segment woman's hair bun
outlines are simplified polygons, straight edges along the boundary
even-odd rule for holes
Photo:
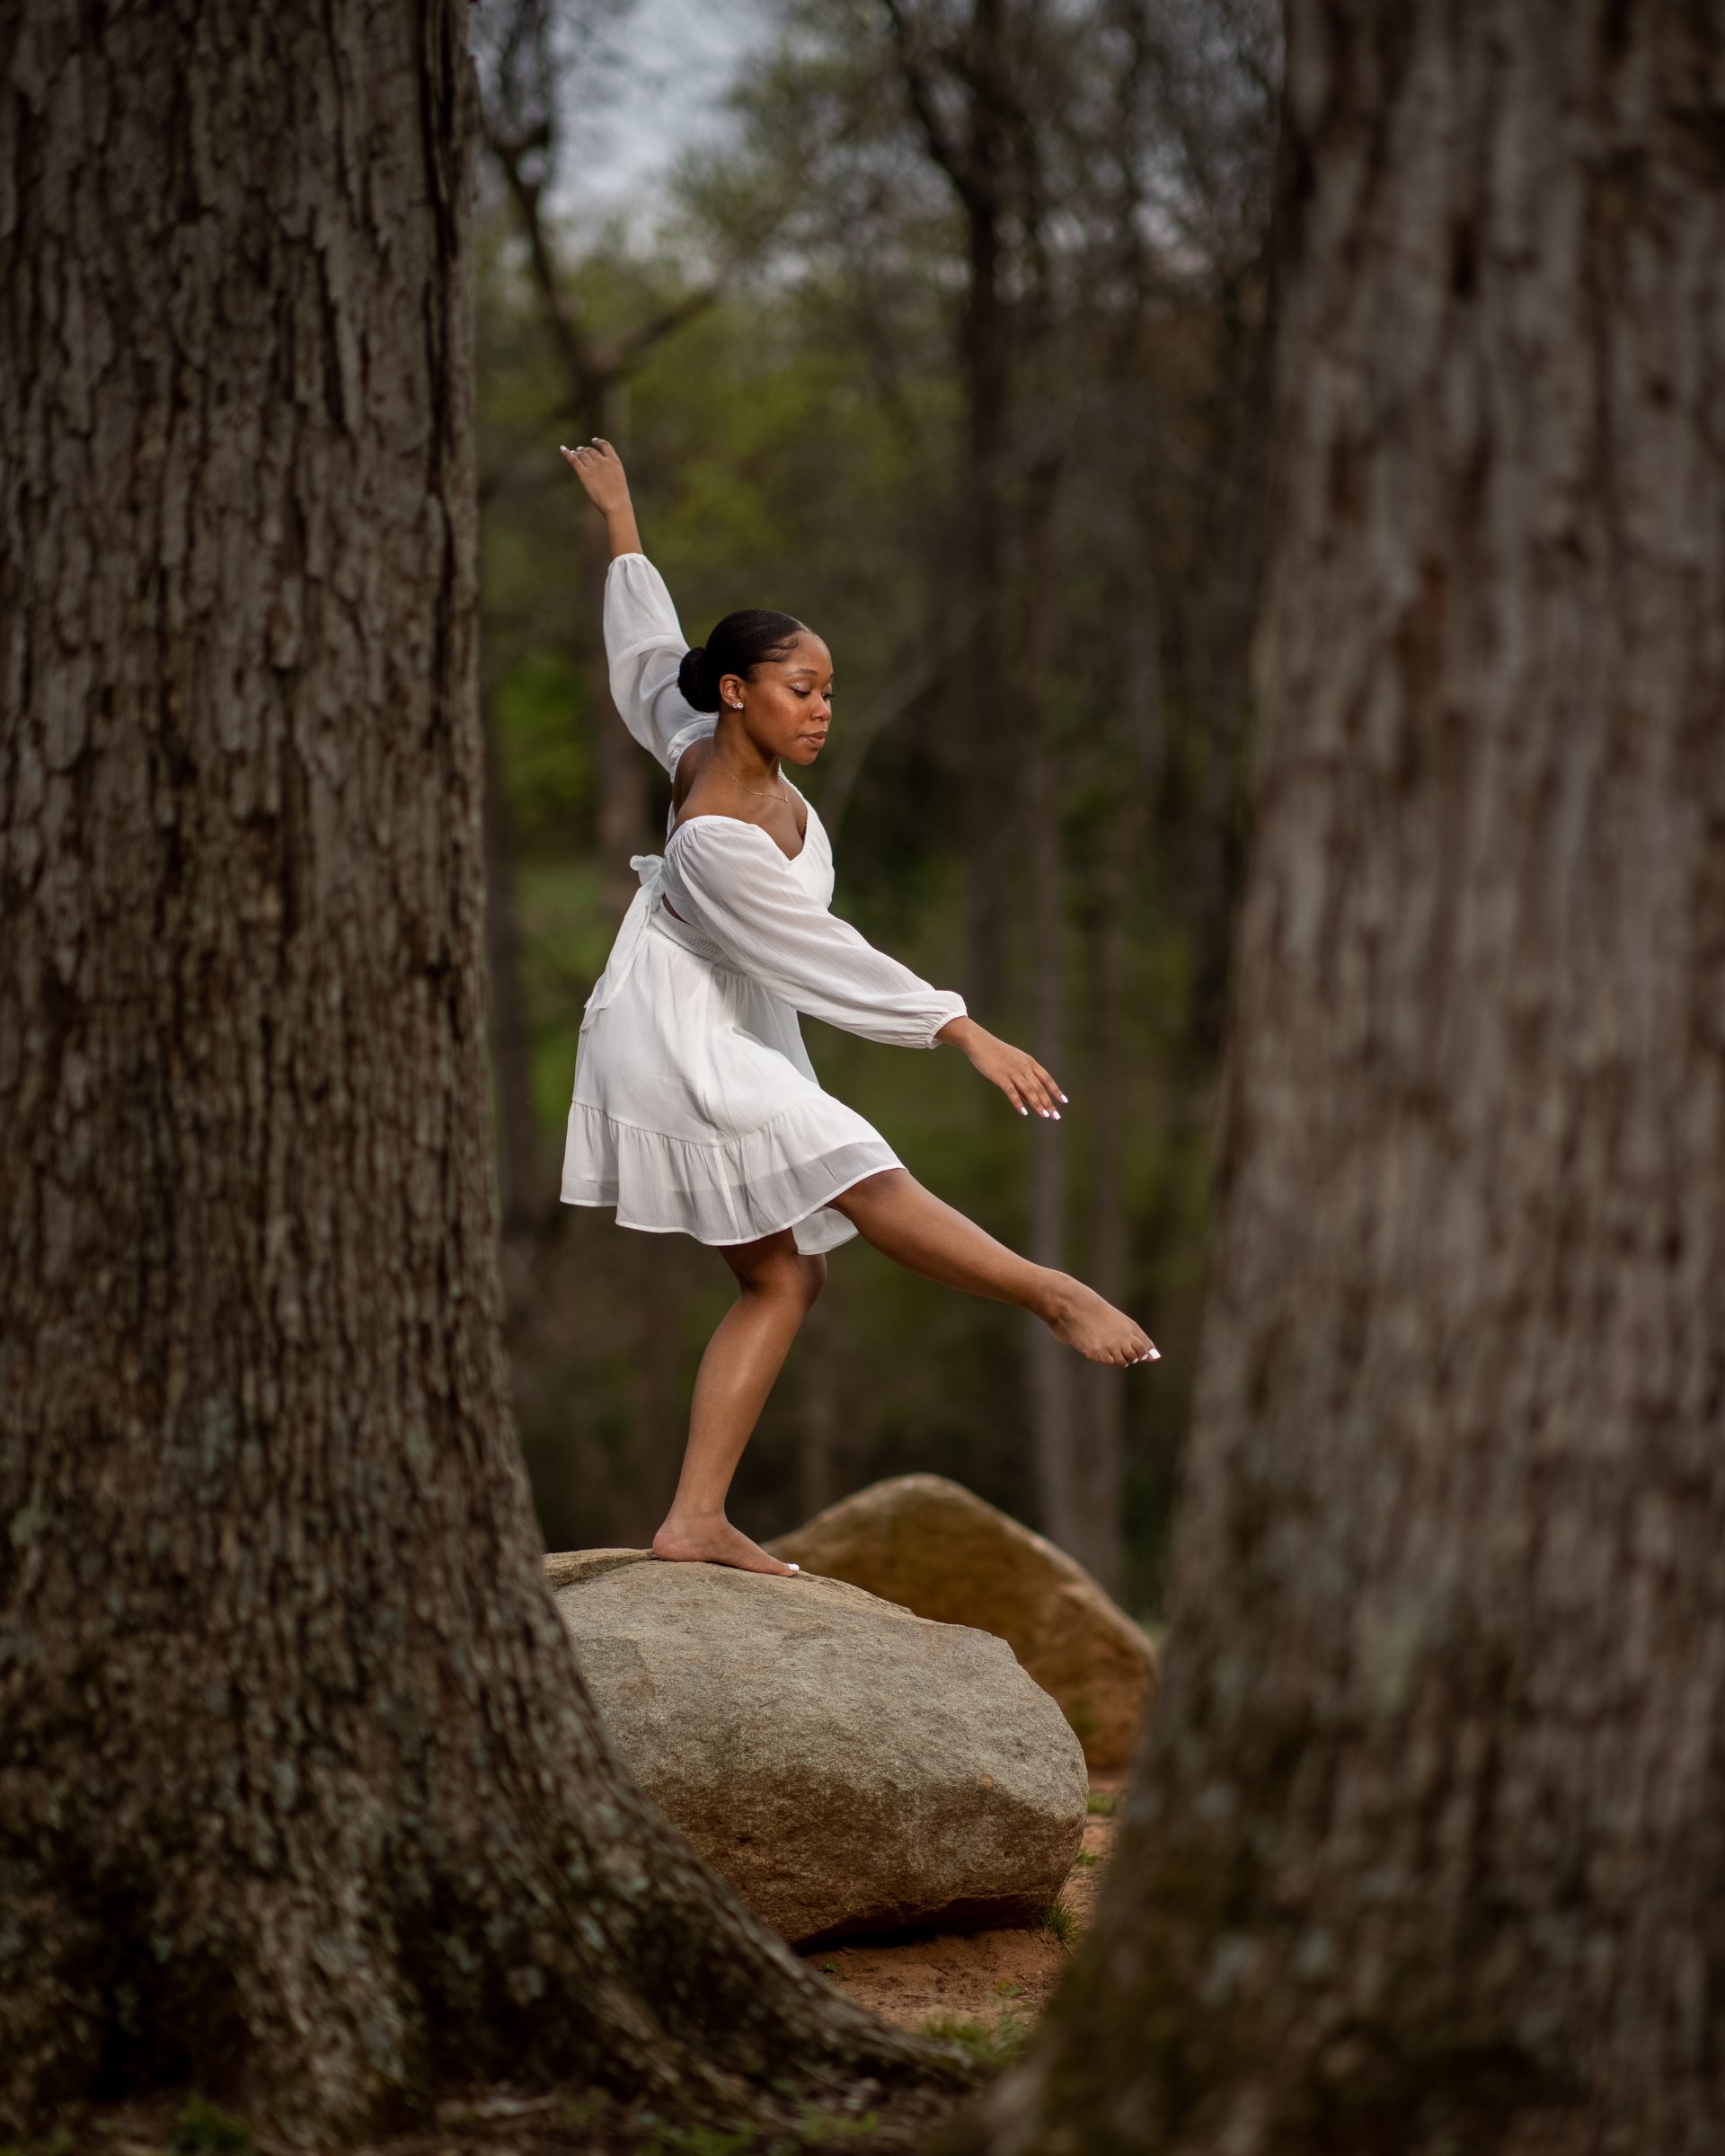
[[[721,706],[720,683],[732,674],[748,682],[758,664],[787,657],[806,625],[791,614],[757,609],[744,609],[728,614],[715,625],[707,643],[686,650],[679,667],[678,687],[686,703],[698,711],[717,711]]]
[[[686,652],[679,667],[678,687],[683,698],[693,709],[702,711],[717,711],[720,702],[716,678],[711,667],[706,646],[694,646]]]

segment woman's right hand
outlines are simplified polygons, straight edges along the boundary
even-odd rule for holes
[[[1065,1103],[1067,1098],[1051,1075],[1028,1053],[991,1034],[967,1016],[950,1021],[935,1036],[937,1041],[960,1047],[980,1074],[998,1087],[1020,1111],[1060,1120],[1058,1103]]]
[[[613,555],[641,551],[629,487],[621,459],[609,442],[596,437],[591,444],[572,448],[560,445],[562,456],[578,477],[590,499],[606,517]]]

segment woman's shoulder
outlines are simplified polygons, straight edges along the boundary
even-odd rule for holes
[[[672,805],[674,814],[680,810],[710,762],[713,747],[712,733],[710,727],[706,733],[696,735],[682,746],[676,757],[672,775],[673,784]]]

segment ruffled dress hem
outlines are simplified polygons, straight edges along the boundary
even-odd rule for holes
[[[871,1175],[903,1166],[892,1148],[854,1111],[827,1095],[817,1094],[748,1132],[715,1140],[682,1138],[623,1122],[595,1104],[571,1102],[562,1203],[615,1208],[618,1225],[650,1233],[682,1233],[708,1246],[739,1244],[792,1229],[799,1251],[809,1256],[836,1248],[855,1236],[855,1227],[840,1214],[821,1214],[832,1200]],[[836,1141],[835,1120],[854,1127]]]

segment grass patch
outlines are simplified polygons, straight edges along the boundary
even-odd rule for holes
[[[1093,1816],[1111,1816],[1116,1814],[1119,1802],[1119,1793],[1112,1790],[1093,1790],[1089,1793],[1087,1799],[1087,1813]]]
[[[1042,1928],[1058,1941],[1063,1948],[1071,1948],[1077,1936],[1077,1920],[1074,1910],[1062,1895],[1057,1895],[1043,1913],[1041,1922]]]
[[[1088,1868],[1095,1866],[1101,1860],[1100,1856],[1095,1852],[1081,1850],[1074,1858],[1074,1868]]]
[[[1004,2007],[994,2025],[954,2015],[942,2015],[921,2023],[922,2035],[960,2049],[985,2074],[997,2074],[1011,2063],[1022,2049],[1030,2032],[1029,2026],[1009,2007]]]
[[[170,2156],[255,2156],[255,2144],[248,2129],[241,2123],[196,2094],[186,2103],[164,2146]]]
[[[840,2145],[845,2142],[874,2134],[880,2125],[880,2113],[871,2111],[854,2118],[810,2110],[799,2123],[799,2146],[802,2148],[820,2148]]]

